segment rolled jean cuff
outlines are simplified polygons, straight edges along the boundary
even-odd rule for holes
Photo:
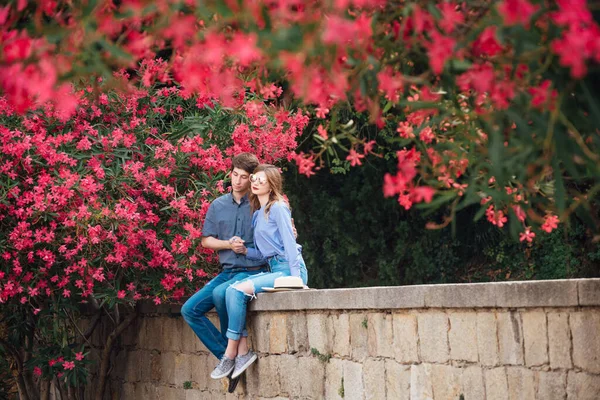
[[[230,329],[228,329],[226,333],[226,337],[229,339],[234,340],[240,340],[242,333],[237,332],[233,331]]]

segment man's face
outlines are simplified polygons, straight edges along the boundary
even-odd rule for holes
[[[231,174],[232,190],[235,192],[239,192],[243,193],[247,192],[250,186],[249,173],[242,169],[238,168],[234,168]]]

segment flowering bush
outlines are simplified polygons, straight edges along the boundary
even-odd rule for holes
[[[108,311],[133,305],[139,300],[150,298],[157,304],[169,299],[177,300],[202,285],[214,264],[214,253],[200,246],[201,229],[210,201],[226,191],[225,182],[232,155],[244,151],[254,152],[264,162],[274,163],[294,152],[298,135],[309,119],[301,113],[289,112],[250,92],[238,94],[236,109],[226,109],[208,99],[192,96],[168,80],[147,87],[145,70],[161,70],[166,64],[159,60],[142,64],[140,81],[131,81],[123,71],[119,76],[123,89],[116,91],[99,84],[99,99],[91,85],[75,92],[78,108],[71,118],[64,120],[56,106],[46,102],[43,108],[20,116],[4,98],[0,112],[0,234],[2,265],[0,272],[0,311],[14,336],[2,343],[14,349],[35,331],[37,349],[21,368],[44,378],[58,377],[73,385],[85,381],[87,373],[86,351],[80,344],[84,335],[74,325],[80,302]]]
[[[381,178],[384,195],[397,198],[403,208],[447,209],[446,218],[428,223],[430,228],[446,227],[460,209],[480,204],[475,220],[484,217],[500,229],[506,226],[524,243],[530,243],[542,232],[550,232],[576,212],[597,232],[600,224],[596,200],[600,189],[600,104],[593,92],[600,59],[600,30],[585,0],[516,0],[459,2],[338,0],[329,2],[212,0],[203,2],[168,0],[149,2],[100,0],[86,2],[17,0],[0,7],[0,86],[4,116],[1,201],[5,271],[0,278],[2,300],[13,305],[22,301],[33,311],[46,309],[36,302],[50,291],[53,304],[73,303],[69,296],[88,298],[101,286],[109,305],[151,295],[158,303],[165,294],[178,298],[195,273],[190,267],[205,256],[197,247],[199,223],[210,198],[218,193],[229,154],[245,148],[255,149],[264,160],[288,157],[308,177],[332,159],[336,170],[362,165],[370,157],[397,158],[397,171]],[[292,155],[295,136],[307,123],[307,116],[274,109],[245,95],[248,90],[260,99],[308,104],[314,117],[311,126],[315,144],[312,151]],[[111,73],[121,67],[136,69],[139,64],[140,86],[119,93],[109,88],[124,78]],[[232,129],[209,129],[238,114],[241,109],[245,124]],[[375,130],[358,128],[351,115],[367,113]],[[80,76],[94,83],[83,91],[74,89],[71,83]],[[163,86],[173,76],[179,87]],[[26,114],[43,106],[43,113]],[[198,106],[195,116],[187,113]],[[186,125],[189,130],[170,128]]]

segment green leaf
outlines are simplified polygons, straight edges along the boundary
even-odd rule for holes
[[[563,179],[562,172],[561,168],[560,168],[558,159],[555,157],[552,161],[553,170],[555,181],[555,199],[559,215],[563,214],[566,207],[566,191]]]

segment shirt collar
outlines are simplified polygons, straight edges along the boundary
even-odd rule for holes
[[[240,205],[248,201],[249,201],[248,196],[248,194],[247,194],[243,196],[240,201]],[[232,202],[237,205],[238,204],[235,199],[232,193],[229,193]]]

